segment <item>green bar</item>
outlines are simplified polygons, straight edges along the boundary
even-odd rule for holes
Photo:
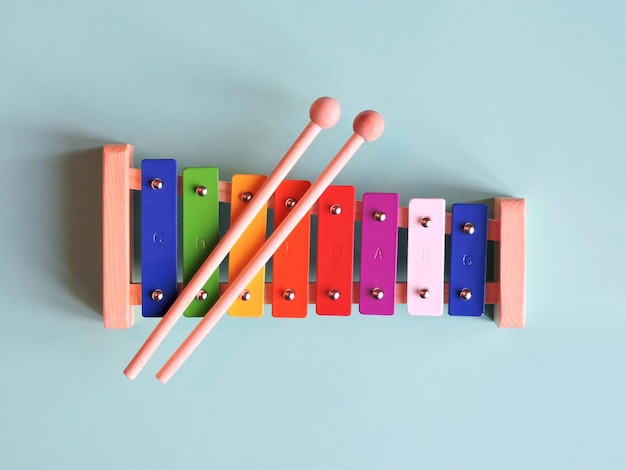
[[[183,220],[182,224],[183,254],[183,283],[187,284],[217,244],[219,235],[219,208],[218,191],[219,177],[217,168],[187,168],[183,170],[182,189]],[[218,298],[219,292],[219,269],[217,269],[204,285],[203,289],[207,295],[205,300],[194,299],[183,314],[188,317],[203,317]]]

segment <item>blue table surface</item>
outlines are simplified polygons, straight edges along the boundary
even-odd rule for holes
[[[11,469],[125,468],[398,469],[622,469],[626,467],[623,357],[626,353],[626,317],[623,312],[626,229],[619,216],[625,206],[626,104],[626,2],[605,0],[593,2],[406,1],[220,2],[185,1],[40,2],[4,2],[0,19],[0,228],[0,283],[3,287],[0,334],[0,467]],[[167,386],[153,376],[198,320],[182,319],[137,380],[127,380],[121,372],[157,322],[139,317],[133,329],[104,330],[101,313],[101,146],[110,142],[133,143],[137,168],[142,158],[176,158],[180,167],[217,166],[224,181],[236,173],[268,173],[307,123],[310,103],[327,94],[341,102],[343,117],[333,129],[324,130],[292,172],[292,178],[313,180],[352,132],[352,119],[363,109],[376,109],[385,117],[385,132],[379,140],[365,144],[335,182],[355,186],[358,199],[366,192],[396,192],[405,207],[413,197],[442,197],[447,203],[480,202],[496,196],[524,197],[527,202],[527,329],[500,330],[486,317],[410,317],[402,305],[391,318],[354,314],[344,318],[317,317],[312,306],[305,320],[261,319],[225,318]]]

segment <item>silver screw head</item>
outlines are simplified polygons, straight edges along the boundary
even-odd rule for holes
[[[197,293],[196,298],[197,299],[201,301],[203,301],[207,299],[208,297],[208,295],[206,291],[202,289]]]
[[[292,289],[288,289],[284,291],[283,298],[287,301],[293,301],[295,298],[295,293]]]
[[[156,178],[152,180],[151,179],[150,185],[153,190],[158,190],[162,189],[164,184],[162,180],[160,178]]]
[[[423,288],[419,290],[419,296],[423,299],[427,299],[429,295],[429,291],[427,288]]]
[[[247,291],[243,291],[240,297],[242,301],[249,301],[251,298],[251,294],[250,292],[246,290]]]
[[[285,207],[289,209],[291,209],[294,207],[295,207],[297,201],[295,198],[289,197],[291,198],[286,199],[285,203]]]
[[[426,228],[430,227],[432,225],[432,221],[430,217],[424,217],[422,218],[421,218],[420,222],[423,227]]]
[[[208,191],[206,187],[202,186],[197,186],[195,192],[196,190],[197,195],[201,196],[202,197],[206,196],[208,193]]]
[[[330,208],[330,213],[333,215],[340,215],[342,212],[342,207],[338,204],[333,204]]]
[[[164,297],[164,292],[160,289],[156,289],[151,293],[151,297],[153,301],[162,301]]]
[[[376,211],[374,215],[375,220],[379,222],[384,222],[386,219],[386,215],[384,212],[380,211]]]
[[[379,300],[383,299],[384,295],[384,293],[382,289],[378,288],[374,288],[371,293],[371,294],[374,299]]]
[[[471,299],[472,295],[471,290],[467,288],[465,288],[460,291],[459,296],[461,299],[467,301]]]
[[[340,296],[340,292],[337,290],[330,290],[328,293],[328,297],[332,300],[339,300]]]
[[[470,235],[474,233],[475,231],[475,225],[470,222],[466,223],[465,223],[463,227],[463,232]]]
[[[245,203],[249,203],[251,200],[253,196],[254,195],[250,192],[244,192],[246,193],[242,193],[240,197],[241,201]]]

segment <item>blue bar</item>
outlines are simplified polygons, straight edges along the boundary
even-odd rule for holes
[[[142,315],[146,317],[160,317],[164,315],[177,296],[177,211],[178,181],[176,160],[171,159],[142,160],[141,224]]]
[[[457,316],[480,316],[484,313],[485,299],[486,269],[488,207],[481,204],[455,204],[452,208],[451,235],[450,264],[449,282],[450,286],[449,297],[449,314]]]

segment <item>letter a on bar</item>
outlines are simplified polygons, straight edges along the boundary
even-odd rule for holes
[[[362,225],[359,311],[363,314],[393,315],[395,308],[395,295],[397,262],[399,195],[394,193],[367,193],[363,195],[362,208]]]
[[[352,308],[353,265],[354,257],[355,188],[351,186],[330,186],[324,192],[318,202],[318,235],[317,258],[316,295],[316,314],[321,315],[350,316]]]
[[[267,218],[267,205],[264,205],[248,226],[243,234],[230,251],[228,276],[230,282],[237,278],[246,265],[255,255],[265,242]],[[229,316],[252,317],[262,317],[264,305],[265,267],[263,267],[240,294],[238,299],[234,302],[228,311]],[[239,174],[233,176],[231,190],[231,224],[243,210],[246,204],[250,201],[266,179],[264,175],[243,175]]]
[[[272,316],[287,318],[303,318],[307,316],[308,302],[309,260],[310,254],[309,244],[310,232],[310,216],[307,215],[302,219],[275,253],[273,257],[272,294]],[[283,220],[295,206],[311,185],[310,181],[292,180],[286,180],[279,185],[274,195],[274,230],[278,227]]]
[[[183,256],[183,283],[187,284],[201,265],[217,244],[219,235],[219,200],[218,196],[219,172],[218,168],[184,168],[182,182],[182,200],[183,216],[182,220]],[[183,314],[188,317],[202,317],[216,301],[219,294],[219,269],[216,269]]]
[[[431,316],[442,315],[444,302],[444,269],[445,247],[445,199],[413,199],[409,201],[408,214],[407,281],[407,312],[412,315],[424,315]]]
[[[487,206],[480,204],[456,204],[452,206],[451,229],[449,311],[449,315],[462,316],[479,316],[484,313],[485,297],[487,235],[488,210]]]
[[[176,298],[177,292],[177,215],[178,180],[176,160],[171,159],[148,159],[142,161],[141,222],[141,260],[142,282],[142,316],[147,317],[162,317]]]

